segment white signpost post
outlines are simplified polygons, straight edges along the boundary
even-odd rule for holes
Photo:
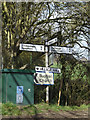
[[[48,60],[49,62],[48,58],[49,54],[47,53],[52,53],[59,54],[63,53],[68,54],[72,54],[72,49],[65,47],[53,46],[49,46],[57,42],[57,38],[55,38],[53,39],[45,42],[45,47],[44,45],[40,45],[26,44],[20,44],[20,50],[28,51],[37,52],[45,52],[46,56],[45,57],[46,67],[42,67],[36,66],[35,69],[37,71],[36,74],[36,78],[35,83],[38,84],[48,85],[49,83],[53,85],[54,84],[53,73],[62,73],[61,72],[61,70],[57,68],[52,68],[48,67]],[[49,86],[47,86],[46,89],[46,102],[49,103]],[[44,73],[40,73],[40,71],[44,71]],[[51,72],[52,72],[52,73],[48,73]]]

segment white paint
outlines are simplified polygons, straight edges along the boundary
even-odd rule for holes
[[[47,42],[46,41],[46,45],[50,45],[56,43],[57,42],[57,38],[55,38],[51,40]]]
[[[55,53],[59,54],[58,53],[62,54],[60,53],[71,54],[72,54],[72,49],[70,48],[64,47],[54,46],[50,46],[49,48],[49,52]]]
[[[44,47],[44,45],[40,45],[28,44],[20,44],[20,50],[28,51],[39,52],[45,52]]]
[[[40,72],[36,72],[35,74],[36,78],[35,76],[35,81],[38,81],[34,83],[37,83],[35,84],[46,85],[53,85],[54,84],[54,80],[53,73],[46,73]]]
[[[61,73],[61,70],[57,68],[44,67],[42,67],[36,66],[35,69],[37,71],[46,71],[56,73]]]

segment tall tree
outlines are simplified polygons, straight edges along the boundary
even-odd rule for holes
[[[83,48],[90,50],[90,47],[85,46],[87,45],[82,45],[82,41],[84,41],[88,42],[89,40],[89,20],[90,16],[88,10],[89,12],[89,7],[90,2],[88,3],[83,2],[79,3],[57,2],[43,2],[39,3],[29,2],[25,3],[23,2],[19,3],[15,2],[12,3],[8,2],[3,2],[2,5],[2,32],[2,46],[4,62],[3,61],[4,67],[5,68],[23,68],[21,69],[31,68],[35,66],[36,65],[44,65],[44,57],[42,53],[38,53],[26,52],[28,53],[19,50],[19,47],[20,43],[44,44],[45,40],[50,40],[57,37],[58,39],[58,46],[74,47],[76,44]],[[68,55],[61,55],[61,57],[58,57],[58,64],[60,60],[61,62],[63,67],[62,68],[62,82],[60,90],[62,90],[62,85],[65,89],[66,84],[64,79],[66,75],[65,73],[66,67],[65,69],[64,63],[65,57]],[[38,57],[39,59],[41,55],[41,60],[37,60]],[[70,55],[69,58],[71,57]]]

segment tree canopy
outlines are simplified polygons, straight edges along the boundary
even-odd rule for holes
[[[39,2],[41,3],[29,2],[26,3],[24,2],[19,3],[15,2],[11,3],[7,2],[3,2],[2,5],[2,21],[3,19],[2,28],[2,36],[3,42],[2,40],[3,52],[4,62],[7,61],[9,61],[3,65],[8,68],[10,68],[13,64],[13,68],[19,68],[26,64],[26,62],[24,63],[26,60],[30,68],[30,59],[34,60],[38,57],[36,56],[40,56],[43,54],[31,53],[27,53],[24,52],[19,50],[19,44],[22,43],[42,44],[45,44],[45,40],[49,40],[54,38],[58,38],[58,45],[61,46],[68,46],[72,47],[76,44],[78,44],[81,48],[85,48],[89,50],[90,50],[89,46],[85,46],[80,43],[84,40],[88,43],[89,39],[89,30],[88,32],[89,26],[89,17],[88,7],[89,3],[76,3],[52,2]],[[28,61],[24,58],[25,59],[24,62],[22,56],[26,54],[27,54],[27,57],[30,56],[34,56],[29,59],[27,58],[29,60]],[[84,37],[84,38],[82,37],[83,35]]]

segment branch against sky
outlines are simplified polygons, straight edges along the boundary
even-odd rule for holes
[[[8,3],[4,2],[3,4],[2,2],[2,18],[3,22],[2,27],[3,43],[2,41],[3,49],[3,54],[5,54],[7,59],[8,59],[7,66],[11,66],[10,65],[13,60],[12,59],[13,57],[14,61],[18,59],[22,53],[23,52],[19,50],[19,44],[22,43],[42,44],[44,44],[45,40],[49,40],[57,37],[58,39],[58,43],[60,42],[61,44],[59,45],[64,46],[72,46],[72,47],[76,44],[77,44],[82,48],[84,48],[90,50],[88,47],[80,44],[80,41],[84,41],[83,40],[80,35],[85,36],[85,41],[88,42],[89,38],[89,13],[87,9],[88,3],[66,3],[62,2],[54,3],[56,2],[48,3],[32,3]]]

